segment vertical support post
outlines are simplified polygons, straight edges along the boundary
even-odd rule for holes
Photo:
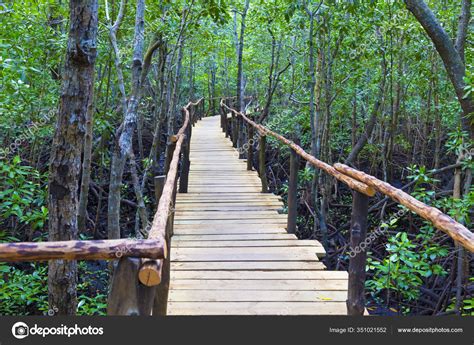
[[[173,135],[168,138],[167,146],[165,163],[164,170],[164,174],[167,175],[170,167],[171,162],[174,152],[176,145],[176,137]]]
[[[162,265],[161,272],[161,283],[154,288],[156,289],[152,313],[153,316],[165,316],[167,313],[167,307],[169,290],[170,276],[170,260],[169,256],[161,261]],[[167,222],[165,239],[167,248],[170,248],[171,242],[170,227],[172,223],[171,214],[170,215]]]
[[[180,178],[179,193],[188,193],[188,186],[190,166],[191,162],[190,161],[190,146],[192,130],[192,126],[189,124],[185,131],[185,136],[186,134],[182,155],[183,153],[183,163]]]
[[[114,272],[112,278],[110,291],[107,303],[107,315],[120,315],[149,316],[152,312],[155,294],[155,287],[148,287],[140,283],[137,278],[141,260],[138,258],[121,258],[118,262],[113,264],[114,268]]]
[[[225,137],[228,138],[229,136],[229,124],[228,115],[224,110],[224,129]]]
[[[166,177],[165,175],[161,175],[159,176],[155,176],[154,180],[155,194],[156,203],[156,207],[158,207],[159,201],[161,197],[165,182]]]
[[[220,125],[223,132],[225,132],[225,127],[224,122],[225,124],[224,120],[225,114],[224,108],[221,106],[219,107],[220,111]]]
[[[237,148],[237,130],[238,120],[234,112],[232,112],[232,124],[231,135],[232,143],[234,148]]]
[[[348,315],[363,315],[365,308],[365,298],[364,294],[366,271],[366,260],[367,254],[365,249],[360,246],[365,240],[367,232],[368,202],[368,196],[354,190],[353,195],[353,199],[351,220],[350,243],[351,248],[349,264],[348,299],[346,300]]]
[[[237,134],[237,146],[239,154],[239,159],[243,159],[244,155],[243,147],[245,139],[244,137],[243,126],[244,119],[240,116],[238,116],[237,127],[238,125]]]
[[[297,189],[299,162],[299,157],[294,149],[290,148],[290,174],[288,188],[288,208],[287,231],[290,233],[296,233],[297,213]]]
[[[265,159],[266,151],[265,153],[266,147],[266,136],[264,135],[260,135],[259,146],[259,175],[261,180],[262,186],[262,193],[267,193],[268,191],[268,183],[266,175],[266,168]]]
[[[247,124],[248,139],[247,146],[247,170],[252,170],[253,164],[253,148],[254,138],[253,140],[254,134],[254,130],[253,126],[248,123]]]

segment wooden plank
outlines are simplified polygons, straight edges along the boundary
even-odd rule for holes
[[[317,260],[317,256],[316,253],[299,252],[297,253],[261,253],[256,250],[252,253],[238,253],[233,254],[227,253],[200,253],[178,252],[173,252],[172,248],[171,260],[174,261],[310,261]]]
[[[217,234],[195,235],[175,234],[172,239],[174,243],[174,241],[184,242],[187,241],[203,241],[207,242],[218,241],[247,241],[251,242],[257,240],[295,240],[297,239],[294,234],[280,233],[270,233],[248,234],[223,234],[219,233]]]
[[[205,248],[214,247],[222,247],[226,248],[235,247],[322,247],[321,243],[313,240],[299,240],[295,239],[287,240],[256,240],[234,241],[229,240],[221,241],[191,241],[187,240],[183,241],[173,237],[173,247],[177,248],[192,247],[197,248],[201,247]]]
[[[216,219],[202,220],[196,219],[198,220],[175,219],[175,225],[186,224],[201,224],[205,225],[212,224],[223,224],[226,222],[231,222],[231,224],[254,224],[252,225],[261,224],[277,224],[281,225],[286,226],[286,217],[282,218],[278,215],[276,215],[272,218],[254,219],[232,219],[228,220]]]
[[[289,280],[285,279],[279,280],[213,280],[212,279],[204,280],[171,279],[170,285],[170,289],[188,289],[223,290],[275,290],[298,291],[304,290],[311,291],[325,290],[334,291],[347,291],[347,279],[315,280]]]
[[[323,263],[316,261],[258,261],[252,262],[250,261],[211,262],[203,262],[199,261],[189,262],[171,262],[171,267],[173,271],[182,270],[259,270],[265,270],[269,271],[274,270],[287,270],[291,271],[296,270],[320,270],[326,267]]]
[[[205,197],[199,198],[179,199],[176,206],[178,208],[182,206],[190,206],[187,204],[203,204],[204,206],[211,205],[219,205],[223,204],[223,206],[235,205],[236,206],[266,205],[283,206],[282,200],[275,199],[271,199],[249,198],[251,197],[233,199],[229,198],[218,198]]]
[[[259,232],[254,230],[264,229],[285,230],[286,233],[286,224],[255,224],[257,223],[241,224],[235,223],[231,221],[223,221],[215,223],[197,224],[175,224],[175,229],[208,229],[217,230],[222,229],[224,233],[229,230],[239,230],[235,233],[257,233]]]
[[[207,192],[195,193],[189,192],[184,194],[178,193],[177,198],[178,200],[199,199],[207,198],[210,199],[218,199],[218,198],[222,199],[237,200],[241,199],[274,200],[276,199],[281,201],[281,197],[277,196],[273,194],[263,194],[259,192],[245,193],[237,193],[239,194],[231,193],[205,193]]]
[[[274,216],[278,216],[280,214],[276,211],[262,211],[224,211],[226,212],[218,211],[175,211],[175,219],[180,221],[185,220],[204,220],[208,221],[217,220],[237,220],[250,219],[270,221]]]
[[[271,210],[277,212],[282,209],[282,206],[274,205],[240,205],[236,204],[232,205],[210,204],[205,204],[183,205],[181,204],[174,209],[177,211],[234,211],[232,210],[239,211],[250,211]]]
[[[216,187],[210,186],[202,187],[190,186],[189,191],[193,193],[206,192],[212,191],[216,193],[225,193],[232,192],[239,193],[254,192],[258,192],[259,188],[254,186],[246,187],[242,186],[242,187],[239,186],[235,187],[231,186],[223,187]]]
[[[224,280],[341,280],[348,279],[348,273],[345,271],[302,271],[262,271],[258,270],[250,271],[222,271],[218,270],[214,271],[177,271],[173,273],[171,278],[177,280],[181,279],[194,280],[207,280],[211,279]]]
[[[220,215],[224,214],[231,215],[236,214],[234,215],[251,216],[259,216],[263,215],[264,216],[271,217],[274,215],[285,215],[285,214],[270,210],[243,211],[237,209],[235,210],[225,212],[210,210],[211,211],[195,210],[175,210],[175,214],[178,215],[195,216],[202,215],[207,216]]]
[[[346,307],[345,302],[213,302],[169,302],[168,310],[170,315],[341,315],[346,313]]]
[[[289,247],[228,247],[224,248],[220,247],[192,248],[187,247],[171,248],[171,256],[175,255],[190,254],[209,255],[220,254],[224,255],[257,254],[274,254],[278,255],[283,254],[294,254],[296,255],[306,253],[312,255],[320,252],[322,247],[315,246],[313,247],[299,247],[295,248]]]
[[[224,290],[220,291],[210,290],[171,290],[169,296],[169,302],[309,302],[322,301],[345,302],[347,298],[347,291],[303,291],[247,290],[243,293],[237,290]]]

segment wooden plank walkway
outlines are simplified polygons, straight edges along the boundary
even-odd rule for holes
[[[177,195],[174,232],[171,244],[171,278],[168,305],[168,315],[287,315],[346,314],[347,282],[347,272],[335,271],[325,271],[325,266],[318,260],[326,254],[320,243],[313,240],[299,240],[293,235],[286,232],[287,215],[278,213],[284,205],[277,195],[261,193],[261,184],[257,172],[246,170],[245,160],[238,160],[238,153],[220,129],[219,116],[205,118],[196,124],[192,133],[190,158],[191,162],[188,193]]]

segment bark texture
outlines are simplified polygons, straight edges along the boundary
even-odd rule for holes
[[[76,239],[78,230],[77,218],[78,208],[78,186],[81,167],[81,157],[86,127],[86,120],[90,111],[93,98],[94,67],[96,55],[98,12],[98,0],[70,0],[70,28],[64,69],[60,104],[51,153],[48,206],[49,206],[49,241],[62,241]],[[75,261],[59,261],[50,261],[48,274],[49,304],[50,308],[57,308],[59,314],[75,314],[77,305],[76,285],[77,281],[77,266]]]

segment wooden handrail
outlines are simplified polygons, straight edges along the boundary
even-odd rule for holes
[[[474,252],[474,234],[464,226],[453,219],[436,208],[419,201],[408,194],[397,188],[372,176],[343,164],[337,163],[332,166],[318,160],[291,141],[261,125],[256,123],[243,114],[229,107],[221,100],[221,107],[226,108],[237,116],[241,117],[247,122],[254,127],[263,135],[270,135],[293,149],[299,155],[315,166],[347,184],[350,188],[369,196],[373,196],[376,190],[403,205],[423,218],[433,223],[434,226],[447,234],[470,252]]]
[[[244,114],[228,106],[223,98],[220,103],[221,109],[221,126],[227,138],[229,129],[228,121],[231,121],[230,135],[235,147],[241,148],[242,144],[239,139],[243,137],[242,133],[236,133],[237,126],[236,119],[244,119],[247,123],[247,134],[250,141],[253,127],[260,133],[259,152],[259,174],[262,180],[262,193],[267,191],[265,179],[265,139],[267,135],[271,136],[291,148],[290,173],[290,180],[288,186],[288,214],[287,231],[292,232],[296,231],[297,208],[296,202],[297,184],[295,180],[299,165],[295,160],[296,155],[302,157],[313,165],[346,184],[354,190],[350,226],[350,250],[348,289],[347,310],[349,315],[363,315],[365,311],[365,293],[366,261],[367,255],[364,244],[366,240],[368,213],[368,199],[377,191],[403,205],[423,218],[433,223],[435,227],[444,232],[468,250],[474,253],[474,234],[464,226],[434,207],[429,206],[419,201],[408,194],[372,176],[352,168],[346,165],[337,163],[332,166],[315,158],[293,142],[284,137],[253,121]],[[247,168],[252,171],[253,161],[252,144],[248,147]],[[323,246],[327,242],[327,236],[322,232]],[[227,110],[232,116],[228,117]]]
[[[449,235],[452,239],[456,241],[469,251],[474,253],[474,233],[461,224],[456,221],[436,208],[428,205],[416,199],[407,193],[399,189],[394,187],[388,183],[380,180],[375,177],[337,162],[334,166],[337,170],[353,177],[371,186],[381,193],[387,196],[406,207],[423,218],[431,222],[435,227]]]
[[[181,150],[184,141],[186,137],[186,131],[192,120],[190,118],[190,107],[199,105],[202,102],[203,98],[194,103],[190,101],[183,109],[185,115],[182,127],[178,131],[176,135],[170,139],[175,142],[175,147],[160,200],[148,235],[148,239],[154,239],[158,238],[165,239],[166,235],[166,229],[172,203],[175,186],[178,173],[178,167]],[[143,260],[140,267],[138,276],[141,283],[148,286],[152,286],[160,284],[161,280],[162,260]],[[163,258],[167,258],[166,254]]]
[[[330,165],[324,162],[319,160],[302,149],[301,147],[290,140],[253,121],[243,114],[227,106],[225,103],[221,102],[221,105],[238,116],[242,117],[245,121],[258,130],[261,135],[269,135],[293,149],[296,153],[298,155],[314,166],[324,171],[347,185],[351,188],[371,197],[375,195],[375,190],[371,187],[338,171]]]
[[[111,260],[118,259],[122,257],[143,257],[155,259],[159,259],[165,257],[165,247],[163,238],[142,240],[126,239],[104,240],[85,240],[79,241],[75,240],[67,241],[35,242],[24,242],[0,243],[0,262],[40,261],[44,261],[56,259],[67,260]]]

